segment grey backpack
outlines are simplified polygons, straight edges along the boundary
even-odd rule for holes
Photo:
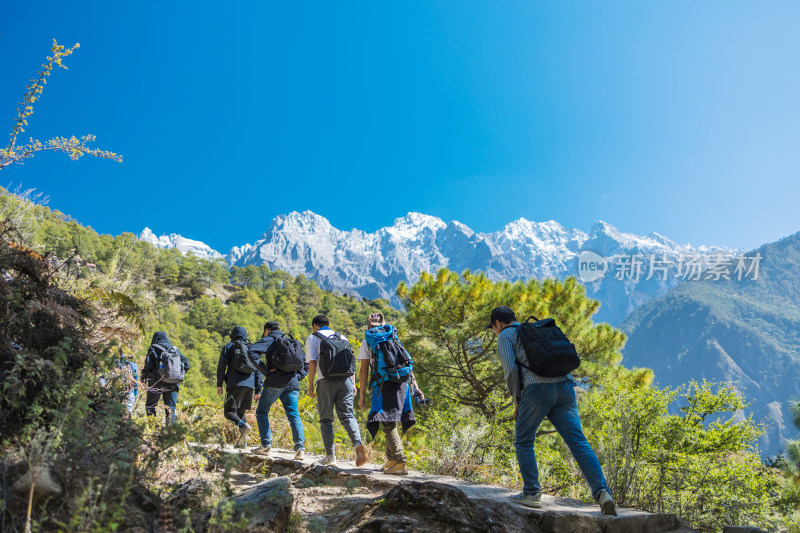
[[[158,373],[162,382],[174,384],[183,381],[185,373],[181,356],[177,348],[172,345],[168,350],[164,345],[157,344],[162,350],[159,359],[159,368]]]

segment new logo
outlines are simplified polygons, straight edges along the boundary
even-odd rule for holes
[[[608,261],[600,255],[590,251],[582,251],[578,258],[578,278],[584,282],[591,282],[601,279],[605,276],[609,269]]]

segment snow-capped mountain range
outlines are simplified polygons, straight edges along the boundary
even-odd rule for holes
[[[433,272],[442,267],[460,272],[466,269],[485,272],[491,279],[564,278],[578,273],[580,254],[589,251],[608,260],[606,277],[585,283],[588,295],[602,302],[596,320],[618,324],[642,303],[662,294],[682,280],[677,274],[684,258],[698,257],[705,258],[735,252],[719,247],[680,245],[656,233],[643,236],[621,232],[610,224],[600,221],[594,224],[588,233],[550,221],[540,223],[519,219],[492,233],[477,233],[458,221],[447,223],[437,217],[412,212],[395,220],[394,225],[369,233],[356,229],[345,231],[333,227],[327,219],[309,211],[276,216],[267,232],[254,243],[235,247],[225,257],[229,264],[239,266],[267,264],[270,268],[285,270],[293,275],[304,274],[323,288],[371,298],[385,298],[398,305],[394,291],[400,281],[414,282],[423,271]],[[174,235],[157,238],[146,228],[139,237],[160,247],[176,247],[183,252],[213,258],[222,256],[203,243]],[[614,263],[638,254],[641,267],[637,276],[632,270],[615,271]],[[651,256],[670,263],[666,270],[646,279]]]
[[[206,259],[212,259],[225,258],[222,254],[213,249],[208,245],[202,242],[185,238],[177,234],[164,235],[158,238],[147,226],[138,236],[139,240],[148,242],[159,248],[176,248],[184,254],[190,253]]]

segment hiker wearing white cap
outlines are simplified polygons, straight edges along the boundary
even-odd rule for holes
[[[411,358],[398,339],[394,326],[386,325],[384,317],[381,313],[374,313],[369,316],[365,339],[359,350],[360,370],[359,408],[366,409],[365,396],[368,382],[371,390],[371,407],[367,422],[367,429],[374,438],[379,426],[385,435],[387,462],[383,467],[384,474],[407,475],[406,458],[398,427],[399,422],[404,432],[415,423],[415,419],[411,400],[412,394],[411,388],[412,384],[422,398],[425,398],[416,387]]]

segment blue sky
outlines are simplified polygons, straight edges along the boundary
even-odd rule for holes
[[[586,230],[599,218],[636,234],[656,231],[677,241],[751,248],[800,230],[800,149],[800,56],[800,3],[723,1],[619,2],[598,2],[227,2],[4,2],[0,8],[0,123],[10,130],[17,101],[49,49],[51,39],[82,46],[67,62],[70,70],[54,73],[27,131],[35,137],[94,133],[100,146],[123,154],[124,164],[46,154],[0,172],[0,183],[33,187],[50,196],[50,205],[105,233],[151,229],[203,240],[221,251],[259,238],[276,214],[308,209],[328,217],[335,226],[373,231],[412,210],[461,221],[478,231],[494,231],[519,216],[538,221],[551,219]]]

